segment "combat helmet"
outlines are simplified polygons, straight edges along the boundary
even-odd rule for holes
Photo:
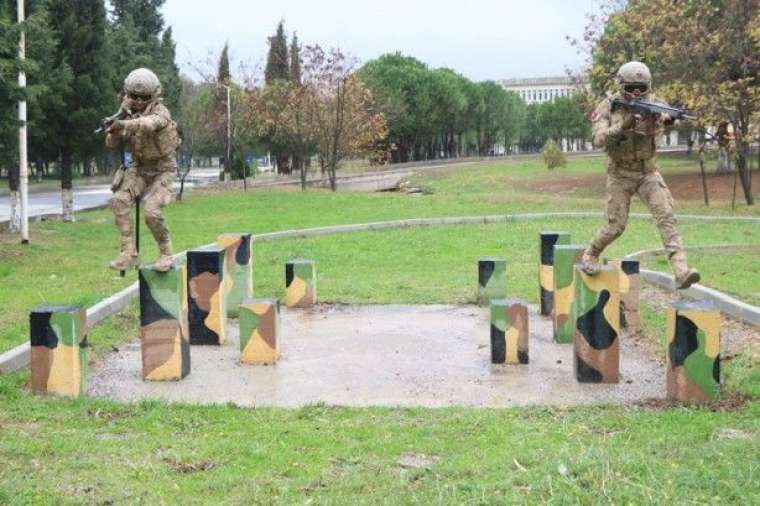
[[[129,73],[124,82],[124,91],[128,94],[132,94],[156,99],[161,93],[161,86],[159,78],[150,70],[146,68],[138,68]]]
[[[641,95],[650,91],[652,78],[650,70],[644,63],[637,61],[630,61],[621,66],[616,75],[617,80],[623,89],[627,87],[638,87]]]

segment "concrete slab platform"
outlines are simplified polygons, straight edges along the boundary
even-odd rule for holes
[[[205,404],[230,402],[244,406],[280,406],[295,407],[321,402],[332,405],[357,406],[470,406],[497,407],[524,405],[622,404],[650,398],[664,398],[664,370],[624,335],[621,352],[621,383],[612,385],[578,384],[573,375],[572,346],[552,343],[551,320],[537,315],[537,306],[530,307],[530,363],[526,365],[491,365],[490,360],[489,316],[487,308],[448,305],[388,306],[320,305],[310,309],[290,310],[283,307],[280,335],[281,361],[268,367],[239,364],[237,320],[229,320],[228,341],[222,346],[193,346],[191,352],[191,374],[178,383],[145,382],[141,378],[139,342],[134,341],[109,354],[92,373],[89,396],[125,401],[152,399]]]

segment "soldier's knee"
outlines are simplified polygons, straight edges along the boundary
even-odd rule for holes
[[[129,212],[132,206],[133,199],[130,193],[125,191],[117,191],[112,198],[112,208],[115,212],[119,213],[124,212]]]
[[[622,235],[626,227],[626,223],[610,223],[608,226],[608,235],[612,237],[612,239],[616,239]]]
[[[149,225],[156,223],[159,223],[163,221],[163,216],[159,207],[150,206],[146,206],[146,208],[144,212],[144,216],[145,222]]]

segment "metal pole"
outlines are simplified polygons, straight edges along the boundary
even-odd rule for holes
[[[27,244],[29,241],[28,218],[28,179],[27,148],[27,106],[25,98],[26,79],[26,75],[23,69],[23,64],[25,60],[25,32],[22,28],[20,36],[19,49],[19,60],[22,66],[19,72],[18,83],[22,93],[22,97],[19,103],[18,117],[19,123],[19,174],[20,182],[19,187],[21,199],[21,230],[22,244]],[[25,21],[25,7],[24,0],[17,0],[18,18],[19,25]]]

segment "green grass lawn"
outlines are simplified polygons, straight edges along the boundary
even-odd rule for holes
[[[29,396],[24,388],[29,372],[0,376],[0,504],[240,503],[407,504],[609,503],[614,504],[750,504],[760,502],[757,484],[760,377],[757,363],[739,357],[724,364],[723,373],[729,390],[751,396],[737,411],[677,407],[664,409],[615,407],[479,409],[354,409],[313,406],[297,410],[167,405],[156,402],[127,405],[87,399],[73,401]],[[431,227],[345,234],[257,243],[254,248],[256,295],[283,296],[284,261],[297,255],[318,260],[320,300],[333,302],[404,303],[468,302],[474,300],[478,256],[506,255],[511,294],[537,301],[537,233],[544,229],[567,229],[579,242],[587,242],[602,220],[520,221],[492,225]],[[588,195],[581,189],[559,195],[532,190],[525,184],[575,174],[604,173],[602,159],[572,160],[567,168],[550,173],[534,161],[501,162],[429,171],[414,180],[432,193],[426,195],[333,193],[322,191],[199,192],[168,208],[167,216],[177,251],[213,241],[218,233],[229,231],[265,232],[285,229],[421,217],[602,209],[603,195]],[[134,273],[124,280],[105,268],[118,243],[109,211],[80,212],[76,224],[51,222],[32,225],[32,244],[24,247],[5,235],[0,248],[0,352],[28,339],[27,312],[36,305],[55,303],[92,304],[134,281]],[[755,301],[760,274],[748,253],[706,254],[691,255],[710,285]],[[760,244],[758,224],[683,222],[680,227],[687,244]],[[134,305],[89,332],[95,358],[138,332]],[[608,253],[610,257],[661,245],[656,229],[650,221],[634,220]],[[659,339],[664,331],[664,315],[645,305],[642,313],[648,334]],[[727,203],[716,203],[704,212],[698,200],[679,203],[679,212],[724,214]],[[397,459],[410,454],[424,455],[431,463],[426,468],[404,468]],[[688,171],[683,159],[663,160],[664,171]],[[144,259],[157,254],[148,234],[144,234]],[[759,216],[760,212],[740,206],[737,214]]]

